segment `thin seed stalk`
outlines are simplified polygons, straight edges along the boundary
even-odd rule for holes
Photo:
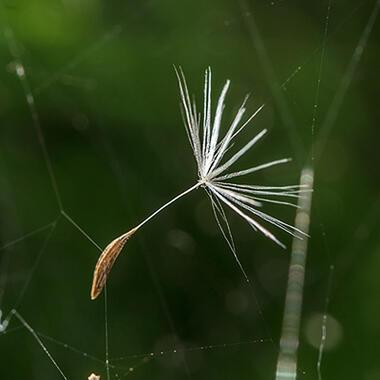
[[[299,343],[299,336],[302,308],[304,282],[308,243],[308,239],[305,235],[302,240],[297,238],[293,240],[286,295],[279,355],[277,363],[276,380],[295,380],[297,376],[297,355]],[[312,192],[307,192],[304,196],[299,198],[297,211],[294,226],[308,235],[309,230],[312,198]],[[300,182],[301,186],[306,186],[312,190],[313,184],[314,174],[313,169],[306,167],[301,172]]]
[[[108,244],[99,257],[94,272],[90,295],[92,300],[96,299],[102,291],[106,283],[109,274],[117,258],[118,257],[127,241],[144,225],[166,208],[184,196],[201,186],[201,182],[197,182],[196,184],[173,198],[146,218],[138,225],[125,233],[124,233],[116,238]]]

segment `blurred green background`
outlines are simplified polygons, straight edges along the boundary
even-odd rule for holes
[[[284,157],[295,157],[290,165],[274,168],[247,178],[248,183],[267,185],[295,184],[313,143],[318,144],[320,130],[376,2],[332,0],[314,136],[311,129],[328,1],[197,1],[3,0],[1,9],[0,68],[0,240],[0,308],[5,316],[14,306],[37,332],[69,379],[86,379],[92,371],[105,377],[104,299],[90,301],[89,292],[93,269],[99,253],[92,243],[60,212],[24,91],[15,72],[15,56],[11,54],[4,31],[12,29],[32,92],[65,212],[102,247],[116,236],[132,227],[157,208],[196,181],[196,168],[181,119],[178,91],[173,65],[182,65],[192,92],[201,106],[204,68],[212,66],[214,100],[228,77],[232,82],[224,122],[226,127],[246,93],[252,93],[248,108],[251,113],[264,102],[266,106],[240,141],[244,141],[262,128],[270,128],[269,136],[240,162],[241,168]],[[241,260],[253,284],[248,287],[216,225],[206,193],[197,190],[160,215],[130,241],[114,268],[108,286],[109,357],[113,365],[112,378],[163,379],[274,379],[290,251],[284,251],[251,229],[233,213],[228,214]],[[299,357],[299,379],[315,379],[322,315],[329,295],[327,344],[322,364],[324,379],[380,379],[380,319],[379,168],[379,26],[376,22],[355,71],[347,77],[350,84],[341,107],[332,106],[338,113],[320,160],[315,162],[316,175]],[[6,334],[0,336],[0,379],[57,379],[61,376],[30,333],[14,317]],[[271,214],[293,224],[294,209],[272,206],[265,209]],[[269,60],[262,60],[256,42],[261,41]],[[329,265],[335,265],[331,290],[328,286]],[[289,247],[292,238],[272,229]],[[53,222],[57,223],[29,236],[24,236]],[[292,120],[284,119],[284,104]],[[97,357],[101,361],[92,360],[83,353]]]

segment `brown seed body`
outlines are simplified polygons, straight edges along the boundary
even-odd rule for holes
[[[137,228],[133,228],[133,229],[115,239],[110,243],[107,246],[103,251],[98,260],[94,272],[92,285],[91,292],[91,299],[93,300],[97,298],[102,291],[106,283],[108,275],[121,251],[125,244],[130,238],[137,230]]]

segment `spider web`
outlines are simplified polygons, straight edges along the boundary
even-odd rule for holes
[[[200,365],[200,353],[208,353],[217,360],[228,360],[240,358],[242,363],[249,360],[255,346],[255,352],[265,351],[274,360],[277,348],[273,333],[273,321],[265,317],[265,309],[254,290],[257,281],[248,286],[237,283],[228,285],[237,288],[234,297],[250,303],[249,314],[261,331],[253,338],[252,329],[247,329],[249,334],[239,338],[224,338],[218,343],[187,343],[181,328],[173,316],[170,292],[156,268],[157,263],[151,255],[152,247],[144,240],[137,238],[137,250],[144,259],[146,265],[141,274],[151,279],[156,297],[156,303],[162,311],[170,334],[149,351],[140,349],[130,354],[113,356],[113,344],[123,347],[116,335],[129,336],[119,330],[128,329],[122,322],[126,314],[117,314],[113,305],[120,303],[107,288],[102,309],[82,299],[85,291],[81,288],[73,303],[64,303],[75,308],[83,304],[87,321],[95,313],[97,322],[102,319],[102,327],[97,323],[92,324],[93,343],[89,331],[83,331],[83,341],[79,348],[63,335],[62,340],[41,331],[34,320],[40,307],[38,289],[43,286],[50,287],[49,282],[56,275],[62,280],[61,287],[67,285],[75,295],[75,284],[84,284],[74,279],[79,272],[74,267],[72,276],[64,271],[63,258],[58,259],[54,251],[58,246],[71,247],[67,242],[77,234],[82,240],[81,248],[93,254],[88,262],[93,262],[112,231],[110,226],[100,239],[96,230],[92,232],[81,219],[99,218],[100,230],[102,223],[109,223],[109,219],[96,213],[97,204],[91,203],[100,197],[89,196],[89,203],[80,205],[91,217],[76,216],[76,212],[71,212],[70,198],[67,194],[72,190],[64,181],[70,182],[70,177],[58,174],[44,126],[44,119],[39,112],[37,100],[47,91],[63,81],[81,87],[89,83],[86,78],[70,76],[70,72],[119,39],[126,25],[117,24],[54,73],[46,76],[39,84],[31,84],[30,77],[35,69],[25,65],[25,53],[8,17],[9,10],[2,4],[1,8],[3,29],[10,60],[5,67],[18,78],[30,118],[29,128],[33,128],[46,170],[47,183],[41,190],[48,204],[51,217],[47,219],[43,213],[32,218],[33,228],[22,231],[24,223],[17,221],[18,207],[12,197],[18,190],[8,179],[4,157],[0,156],[2,167],[2,201],[8,209],[3,213],[13,217],[2,230],[0,294],[0,329],[8,357],[14,344],[12,337],[26,331],[33,339],[33,347],[39,348],[55,371],[41,369],[34,376],[39,379],[46,372],[46,378],[85,378],[92,372],[100,373],[103,378],[145,377],[150,372],[143,372],[152,362],[163,363],[161,367],[165,377],[178,366],[180,373],[190,379],[195,378],[194,369]],[[380,1],[355,4],[336,27],[330,26],[334,0],[326,2],[321,45],[310,47],[310,52],[282,81],[278,80],[254,11],[248,2],[241,0],[236,3],[238,18],[225,19],[225,28],[241,20],[256,53],[283,125],[286,129],[292,149],[299,165],[309,158],[316,169],[337,118],[378,16]],[[372,7],[335,93],[325,113],[321,111],[322,86],[328,45],[338,31],[343,30],[368,3]],[[87,136],[96,154],[106,161],[112,172],[103,178],[119,188],[129,220],[135,215],[128,200],[132,183],[141,186],[132,174],[127,182],[120,154],[111,141],[110,134],[102,120],[97,120],[98,128],[96,137]],[[292,85],[312,63],[318,66],[315,94],[312,104],[310,131],[310,146],[305,142],[288,101],[296,101],[289,92]],[[324,223],[320,223],[320,235],[324,241],[329,279],[326,283],[327,291],[324,300],[320,345],[314,369],[306,367],[301,370],[300,375],[316,372],[322,379],[322,359],[328,331],[327,326],[328,310],[332,292],[333,260],[329,253],[329,246]],[[47,318],[38,317],[38,326],[45,325],[47,329],[56,323],[54,309],[59,303],[59,286],[42,295],[54,299],[45,311]],[[216,285],[218,277],[205,260],[203,279],[220,291]],[[73,317],[69,308],[58,321],[61,325],[61,332],[77,324]],[[68,370],[65,356],[68,352],[77,357],[76,367],[84,372],[79,375]],[[187,235],[174,230],[170,240],[178,247],[190,241]],[[33,199],[28,199],[30,204],[23,205],[28,212],[38,210]],[[93,346],[104,348],[103,356],[91,354]],[[267,2],[272,7],[287,6],[285,1]],[[153,194],[156,176],[154,174],[150,182]],[[145,13],[135,12],[134,16],[138,21]],[[76,264],[72,255],[67,268]],[[21,355],[18,361],[34,360]],[[79,116],[78,123],[87,121]],[[142,129],[142,134],[147,133],[148,127]],[[95,183],[100,192],[102,184]],[[145,11],[154,3],[147,3]],[[90,269],[86,279],[92,277]],[[124,299],[128,308],[132,304]],[[55,205],[48,198],[52,195]],[[153,140],[152,150],[157,146]],[[196,250],[205,250],[199,245]],[[72,339],[78,343],[82,339]],[[105,205],[101,210],[107,212]],[[255,273],[248,273],[253,278]],[[143,269],[137,265],[136,270]],[[148,311],[153,309],[145,306]]]

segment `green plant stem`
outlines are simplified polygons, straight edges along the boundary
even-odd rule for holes
[[[286,295],[279,355],[277,365],[276,376],[276,380],[295,380],[297,376],[297,354],[299,343],[299,333],[302,310],[303,292],[308,243],[308,237],[302,239],[294,238],[293,240]],[[298,204],[299,208],[296,213],[295,226],[299,229],[308,234],[309,230],[312,199],[312,192],[306,192],[299,200]],[[306,167],[302,170],[300,181],[301,186],[306,186],[312,190],[313,184],[314,174],[313,169]]]

